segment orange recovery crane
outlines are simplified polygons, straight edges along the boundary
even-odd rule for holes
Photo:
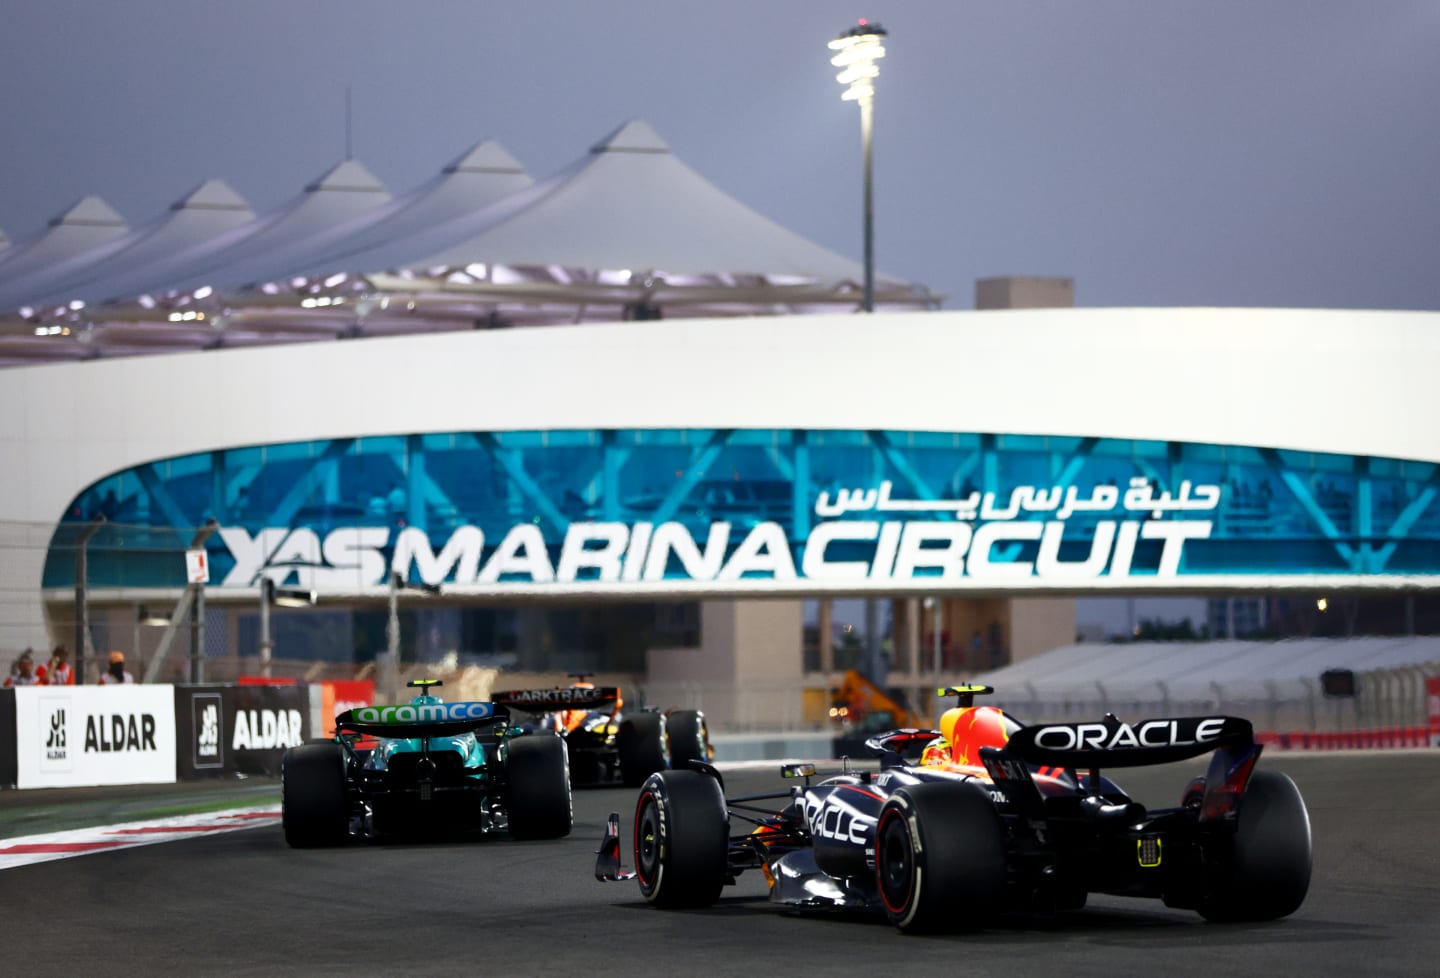
[[[839,685],[831,699],[829,714],[832,722],[848,730],[873,731],[901,728],[915,728],[928,726],[928,720],[895,699],[857,670],[850,669],[845,672]]]

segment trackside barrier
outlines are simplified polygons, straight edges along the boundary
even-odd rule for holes
[[[17,778],[16,728],[15,717],[15,697],[13,688],[0,688],[0,787],[15,785]]]
[[[16,787],[30,788],[165,783],[176,781],[176,753],[174,688],[168,685],[27,686],[14,689],[15,715]]]
[[[309,687],[311,718],[311,728],[319,737],[332,737],[335,732],[335,716],[352,709],[376,704],[374,680],[347,680],[312,683]]]
[[[779,760],[783,759],[806,760],[831,758],[834,737],[827,733],[804,733],[777,731],[772,733],[726,734],[711,734],[711,741],[717,761]]]
[[[334,718],[339,714],[358,707],[373,705],[375,701],[375,681],[367,680],[328,680],[308,683],[309,729],[313,737],[331,738],[335,733]],[[275,678],[241,677],[237,683],[243,687],[272,686],[294,686],[303,685],[298,679],[279,677]]]
[[[1256,733],[1256,739],[1268,747],[1281,750],[1401,749],[1440,746],[1440,726],[1418,725],[1410,726],[1338,731],[1297,731]]]
[[[285,748],[324,735],[336,712],[375,701],[372,681],[338,683],[180,686],[154,685],[0,689],[0,788],[156,783],[196,779],[278,775]],[[1301,702],[1298,717],[1315,722],[1284,727],[1267,722],[1266,705],[1216,694],[1211,700],[1117,700],[1102,693],[1098,701],[1075,697],[1053,702],[1037,696],[1003,704],[1026,722],[1093,718],[1110,710],[1130,717],[1220,713],[1251,717],[1263,732],[1256,736],[1272,750],[1307,751],[1440,747],[1440,675],[1410,670],[1358,675],[1362,695],[1351,703]],[[795,715],[788,729],[765,725],[758,719],[711,730],[719,760],[817,759],[860,752],[824,724],[805,724]],[[702,708],[738,690],[696,686],[694,701],[673,704]],[[814,684],[794,685],[793,703],[801,703]],[[1354,722],[1369,717],[1381,722]]]
[[[211,685],[183,686],[134,684],[105,686],[24,687],[0,690],[0,787],[37,788],[163,783],[212,777],[278,776],[285,749],[304,743],[311,735],[310,690],[303,686],[265,686]]]
[[[311,736],[310,691],[299,685],[216,685],[175,687],[174,711],[177,729],[177,774],[180,780],[244,776],[279,776],[285,749],[302,744]]]
[[[1432,746],[1440,746],[1440,676],[1427,676],[1426,681],[1427,701],[1429,718],[1430,742]]]

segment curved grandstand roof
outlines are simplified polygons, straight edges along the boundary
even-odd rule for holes
[[[184,289],[229,284],[250,264],[286,259],[294,262],[309,252],[317,238],[389,202],[390,196],[384,187],[359,161],[346,160],[333,167],[276,210],[205,238],[200,238],[144,264],[137,264],[91,280],[74,290],[85,301],[124,299],[168,288]]]
[[[378,260],[378,256],[360,256],[360,271],[454,269],[478,262],[496,262],[514,266],[560,266],[583,269],[622,269],[690,275],[756,275],[832,282],[857,281],[864,274],[860,264],[814,244],[732,199],[680,160],[648,123],[632,119],[595,144],[586,155],[556,175],[483,211],[412,242],[421,248],[397,260]]]
[[[0,305],[25,313],[0,318],[0,364],[469,328],[479,325],[543,324],[640,318],[752,315],[854,309],[861,303],[861,265],[810,242],[724,194],[676,157],[649,125],[636,119],[621,126],[568,168],[536,185],[497,143],[481,143],[433,180],[387,205],[383,187],[355,161],[345,161],[276,213],[217,233],[188,237],[180,247],[148,228],[141,239],[81,253],[61,267],[38,267],[39,278],[9,279],[0,259]],[[942,300],[925,289],[882,275],[875,284],[877,309],[935,308]]]
[[[172,254],[210,240],[232,228],[254,219],[254,213],[245,201],[223,181],[212,178],[173,204],[169,211],[148,225],[76,254],[64,261],[47,263],[23,277],[4,276],[0,289],[0,307],[63,305],[78,300],[88,303],[105,298],[104,283],[131,275]]]
[[[98,196],[91,195],[83,198],[53,219],[45,230],[25,241],[14,243],[0,257],[0,294],[7,295],[13,291],[25,292],[15,287],[25,279],[43,273],[76,257],[89,252],[126,233],[129,229],[124,219]]]
[[[535,183],[516,159],[497,142],[488,139],[477,144],[426,183],[397,198],[386,205],[336,227],[308,242],[304,251],[271,257],[267,262],[225,268],[213,284],[225,288],[281,281],[297,276],[328,275],[337,272],[396,267],[399,263],[385,259],[386,254],[406,255],[415,248],[409,242],[435,228],[457,222]]]

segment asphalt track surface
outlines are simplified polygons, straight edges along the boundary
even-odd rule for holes
[[[628,835],[634,791],[614,787],[576,792],[576,830],[567,840],[518,843],[503,839],[289,850],[277,825],[0,871],[4,956],[0,974],[20,976],[274,976],[650,974],[657,975],[1064,975],[1069,976],[1440,975],[1440,750],[1266,757],[1261,764],[1294,776],[1308,801],[1314,833],[1315,871],[1307,902],[1292,918],[1267,924],[1218,925],[1150,901],[1094,896],[1084,911],[1049,917],[1015,916],[982,933],[942,937],[906,937],[885,923],[853,918],[804,918],[780,912],[765,901],[764,879],[749,873],[713,909],[664,913],[644,905],[634,883],[601,884],[593,879],[593,856],[609,810],[622,811],[622,837]],[[1194,765],[1116,772],[1120,783],[1147,805],[1173,804]],[[772,772],[729,772],[732,793],[783,785]]]

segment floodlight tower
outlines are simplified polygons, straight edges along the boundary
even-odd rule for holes
[[[879,74],[878,61],[886,54],[881,40],[888,35],[880,25],[861,18],[857,25],[829,42],[828,47],[835,52],[830,63],[841,70],[836,79],[845,88],[841,98],[846,101],[854,101],[860,106],[863,164],[863,262],[864,270],[863,311],[874,313],[873,123],[874,83]],[[870,598],[865,601],[866,642],[870,676],[883,684],[882,654],[879,633],[878,600]]]
[[[857,25],[828,43],[829,49],[836,52],[831,59],[832,65],[841,69],[837,79],[845,88],[841,99],[858,103],[861,114],[863,166],[864,282],[864,312],[874,312],[873,128],[874,82],[879,73],[877,61],[886,54],[881,41],[888,33],[879,25],[862,18]]]

